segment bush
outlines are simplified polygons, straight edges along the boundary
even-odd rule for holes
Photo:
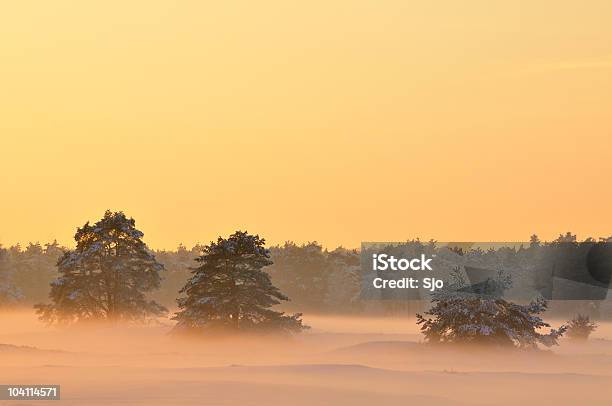
[[[569,339],[581,341],[587,340],[589,336],[598,326],[596,323],[590,320],[589,316],[583,315],[578,314],[576,317],[568,322],[567,335]]]
[[[547,333],[540,333],[539,330],[550,325],[544,322],[540,316],[547,308],[547,302],[541,298],[527,305],[520,305],[501,299],[501,292],[510,286],[510,279],[500,274],[497,279],[487,281],[488,291],[481,294],[466,294],[463,279],[455,275],[455,282],[447,289],[433,296],[432,300],[433,306],[425,314],[433,317],[427,318],[417,313],[417,324],[421,325],[421,330],[428,342],[437,343],[481,344],[525,348],[536,348],[538,343],[547,346],[556,345],[567,327],[563,326],[556,330],[552,329]]]

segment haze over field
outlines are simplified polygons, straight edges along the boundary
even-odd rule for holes
[[[62,384],[62,400],[59,405],[195,405],[206,404],[235,405],[277,404],[398,405],[413,401],[423,404],[457,405],[572,404],[607,405],[612,401],[612,395],[608,389],[612,381],[612,325],[604,323],[587,344],[574,345],[565,341],[551,351],[536,353],[516,351],[492,351],[423,347],[413,319],[305,316],[305,321],[313,326],[313,330],[293,338],[244,338],[230,337],[194,341],[174,338],[168,335],[169,323],[150,326],[108,326],[100,325],[64,330],[43,327],[28,310],[1,314],[3,325],[0,337],[0,382]]]

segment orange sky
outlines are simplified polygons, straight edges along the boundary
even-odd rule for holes
[[[440,240],[526,240],[533,231],[548,239],[570,229],[580,237],[612,235],[612,156],[612,1],[541,1],[493,2],[329,1],[291,2],[283,1],[239,2],[167,1],[93,2],[59,1],[47,2],[9,2],[0,7],[0,244],[56,239],[70,245],[76,226],[101,217],[105,209],[122,210],[135,218],[151,247],[174,248],[180,241],[188,245],[241,229],[259,233],[270,242],[317,240],[327,246],[357,246],[361,240],[400,240],[415,236]]]

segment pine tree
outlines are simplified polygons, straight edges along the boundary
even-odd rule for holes
[[[180,310],[173,319],[177,320],[176,331],[185,331],[200,332],[204,331],[247,330],[256,331],[274,330],[297,332],[307,327],[302,324],[301,313],[289,315],[269,309],[270,307],[288,299],[271,282],[270,276],[261,269],[272,264],[269,252],[264,246],[265,240],[256,235],[250,235],[246,232],[237,231],[226,239],[219,237],[217,241],[203,247],[203,254],[196,259],[199,265],[192,269],[192,277],[179,293],[187,295],[177,300]]]
[[[467,292],[463,278],[457,273],[453,274],[454,280],[449,286],[432,297],[432,308],[424,313],[434,317],[427,318],[417,313],[417,324],[421,325],[421,330],[429,343],[445,343],[478,344],[527,348],[536,348],[538,343],[547,346],[557,345],[559,339],[566,330],[566,326],[561,326],[558,330],[552,329],[547,333],[540,333],[539,329],[551,326],[544,322],[539,315],[547,309],[547,302],[542,299],[534,301],[527,305],[521,305],[504,300],[500,294],[510,286],[510,278],[500,273],[498,278],[487,280],[482,291],[477,294]]]
[[[88,222],[75,233],[76,249],[65,253],[59,260],[57,265],[60,276],[52,282],[50,296],[52,304],[39,304],[35,306],[41,320],[49,322],[70,322],[96,319],[113,321],[126,320],[143,320],[150,316],[159,316],[166,312],[166,308],[146,298],[144,294],[160,287],[160,272],[164,269],[142,240],[144,234],[135,228],[135,221],[126,217],[123,213],[106,211],[103,218],[92,226]]]

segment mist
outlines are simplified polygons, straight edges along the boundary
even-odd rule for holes
[[[173,323],[165,318],[146,325],[94,323],[66,328],[49,327],[39,322],[31,310],[17,310],[1,313],[0,352],[0,382],[25,384],[61,384],[62,405],[117,405],[286,404],[299,405],[322,404],[354,405],[379,404],[405,404],[412,401],[430,404],[492,404],[507,405],[520,403],[573,404],[610,404],[612,396],[607,388],[612,381],[612,323],[602,323],[587,343],[574,344],[566,340],[552,350],[538,351],[433,346],[424,344],[412,317],[355,317],[306,314],[303,320],[313,328],[307,332],[293,336],[228,335],[205,338],[183,338],[169,334]]]

